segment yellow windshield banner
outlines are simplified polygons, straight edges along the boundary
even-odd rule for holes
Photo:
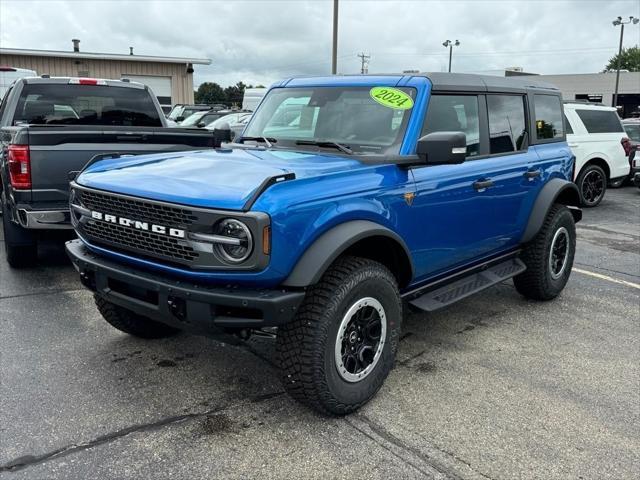
[[[405,110],[413,108],[413,100],[408,94],[398,89],[387,87],[375,87],[370,90],[370,96],[378,103],[386,107],[399,110]]]

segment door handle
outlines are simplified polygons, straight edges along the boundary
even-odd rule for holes
[[[479,180],[473,183],[473,186],[477,191],[481,191],[494,185],[493,181],[489,179],[485,179],[487,180]]]
[[[578,144],[576,143],[569,143],[568,146],[572,148],[578,147]]]
[[[526,172],[525,172],[524,176],[528,179],[533,179],[540,176],[541,175],[541,171],[539,170],[530,170]]]

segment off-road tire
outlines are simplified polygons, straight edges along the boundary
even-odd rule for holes
[[[97,308],[105,320],[113,327],[123,332],[140,338],[151,339],[155,339],[168,337],[177,334],[180,330],[170,326],[157,322],[114,304],[108,301],[96,294],[94,298]]]
[[[586,166],[580,173],[575,183],[578,187],[581,205],[587,208],[591,208],[599,205],[605,196],[608,182],[607,176],[603,169],[600,166],[593,164]],[[602,192],[600,196],[593,200],[588,198],[585,195],[585,180],[588,175],[599,175],[602,180]]]
[[[538,300],[550,300],[556,297],[564,288],[569,278],[573,264],[576,244],[576,235],[575,224],[573,216],[567,207],[556,203],[550,210],[542,227],[533,240],[526,245],[521,255],[521,259],[525,264],[527,268],[524,272],[514,277],[514,285],[518,292],[528,298]],[[552,242],[556,233],[564,228],[568,234],[568,255],[566,259],[564,269],[558,278],[553,278],[549,261],[551,253]]]
[[[14,223],[10,219],[9,212],[3,197],[0,201],[2,205],[2,217],[4,240],[4,246],[7,261],[12,268],[23,268],[35,265],[37,261],[37,239],[33,232],[29,231]]]
[[[386,267],[372,260],[346,256],[338,259],[323,276],[320,282],[310,288],[294,320],[278,330],[276,352],[277,361],[281,369],[281,378],[286,391],[295,399],[325,414],[345,415],[358,409],[376,394],[394,365],[402,319],[402,304],[396,279]],[[346,381],[338,371],[334,354],[340,324],[347,311],[363,297],[372,297],[381,303],[386,316],[386,333],[382,351],[377,362],[365,378],[354,383]]]

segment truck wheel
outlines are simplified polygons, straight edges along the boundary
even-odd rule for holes
[[[107,301],[98,295],[94,295],[95,302],[99,311],[107,322],[117,329],[125,333],[138,337],[148,339],[156,339],[171,336],[179,332],[179,329],[157,322]]]
[[[3,199],[0,202],[2,205],[2,218],[5,250],[7,261],[12,268],[22,268],[35,265],[37,259],[37,240],[33,232],[23,228],[10,220],[10,215],[7,207]]]
[[[573,264],[576,244],[576,234],[573,216],[567,207],[563,205],[556,204],[550,210],[541,229],[530,243],[525,246],[521,258],[527,268],[524,272],[514,277],[514,284],[518,292],[528,298],[538,300],[549,300],[555,298],[564,288],[569,278]]]
[[[581,205],[588,208],[597,206],[603,200],[606,190],[607,182],[607,178],[603,169],[597,165],[591,164],[586,167],[580,174],[576,182],[580,193]]]
[[[309,289],[295,319],[278,330],[276,352],[285,389],[293,398],[324,413],[343,415],[355,411],[373,397],[380,388],[394,364],[402,318],[402,305],[395,276],[385,267],[374,261],[356,257],[344,257],[337,260],[324,275],[319,283]]]

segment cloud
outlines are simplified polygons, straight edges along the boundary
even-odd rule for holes
[[[84,51],[128,53],[129,46],[133,46],[136,54],[204,57],[213,59],[210,66],[196,66],[195,84],[213,80],[225,86],[239,81],[267,84],[286,76],[328,74],[331,66],[331,33],[333,1],[329,0],[292,1],[58,1],[0,0],[0,44],[4,47],[69,50],[72,38],[81,38]],[[371,1],[341,0],[339,14],[339,72],[356,74],[360,68],[359,51],[371,54],[369,72],[386,72],[406,70],[441,71],[447,67],[448,50],[441,45],[445,39],[460,40],[461,45],[454,48],[453,71],[488,71],[516,65],[537,73],[580,73],[600,71],[617,50],[619,30],[610,24],[617,15],[640,17],[640,3],[635,0],[595,1]],[[631,25],[626,31],[625,46],[639,43],[640,27]]]

